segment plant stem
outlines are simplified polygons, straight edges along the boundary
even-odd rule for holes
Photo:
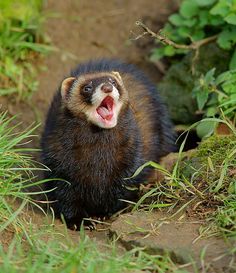
[[[219,36],[217,35],[212,36],[190,43],[192,44],[187,45],[183,44],[178,44],[169,39],[161,33],[161,29],[158,33],[156,33],[149,29],[146,25],[139,21],[136,21],[136,25],[141,27],[144,31],[144,33],[138,36],[136,39],[138,39],[143,36],[147,34],[156,39],[157,39],[164,44],[173,46],[175,48],[180,49],[195,50],[199,49],[202,45],[209,43],[215,40]]]

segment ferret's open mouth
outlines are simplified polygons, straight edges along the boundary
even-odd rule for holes
[[[109,121],[110,120],[111,120],[113,116],[113,112],[114,100],[112,97],[108,96],[101,102],[101,103],[97,109],[96,110],[99,115],[104,119]]]

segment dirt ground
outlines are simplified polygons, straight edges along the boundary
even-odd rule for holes
[[[148,24],[154,30],[160,29],[163,25],[168,15],[176,9],[178,1],[170,0],[105,0],[98,1],[86,0],[71,0],[67,1],[59,0],[58,1],[48,0],[44,11],[49,13],[53,12],[54,16],[49,18],[45,24],[45,31],[57,49],[46,57],[41,63],[46,69],[39,73],[39,90],[34,94],[30,103],[20,103],[16,105],[9,99],[4,99],[3,103],[3,107],[8,108],[10,114],[16,114],[21,113],[19,118],[25,127],[35,121],[39,121],[43,122],[47,109],[54,93],[61,81],[77,63],[90,59],[106,57],[118,58],[135,64],[145,71],[154,82],[158,83],[161,77],[156,67],[147,61],[147,54],[153,42],[148,37],[141,41],[133,41],[129,39],[136,36],[131,32],[139,33],[139,29],[135,26],[135,21],[140,19]],[[98,240],[106,240],[106,232],[97,232],[89,232],[91,237],[95,237]],[[166,235],[162,230],[162,237],[166,237],[170,245],[173,240],[173,236],[169,236],[169,232],[176,232],[168,227]],[[73,240],[78,237],[77,232],[68,231]],[[188,245],[194,240],[192,232],[188,235]],[[38,214],[34,221],[42,222],[43,215]],[[177,226],[179,234],[182,226]],[[193,223],[194,232],[197,226]],[[38,140],[33,144],[38,146]],[[54,223],[60,225],[59,220]],[[185,225],[182,232],[186,231]],[[192,227],[188,225],[188,231]],[[181,244],[181,238],[177,241]],[[197,255],[201,254],[199,249]],[[223,271],[224,263],[221,268]],[[213,272],[222,272],[220,271],[210,271]],[[217,241],[217,245],[221,244]]]

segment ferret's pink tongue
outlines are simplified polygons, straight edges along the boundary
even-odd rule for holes
[[[97,108],[97,112],[102,118],[107,120],[111,120],[113,116],[113,98],[112,98],[109,96],[107,97],[102,101],[101,105]]]
[[[104,119],[108,120],[112,120],[111,119],[113,115],[112,111],[109,111],[106,107],[100,106],[97,110],[98,114]]]

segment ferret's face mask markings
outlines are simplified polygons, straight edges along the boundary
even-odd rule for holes
[[[118,121],[118,117],[123,104],[121,97],[123,92],[119,90],[123,84],[120,76],[118,72],[112,72],[112,74],[106,75],[102,75],[96,78],[82,77],[77,79],[71,77],[63,81],[61,90],[62,98],[67,101],[67,106],[70,107],[70,101],[74,100],[80,100],[84,102],[85,106],[78,109],[86,115],[88,121],[102,128],[108,129],[112,128],[116,126]]]

